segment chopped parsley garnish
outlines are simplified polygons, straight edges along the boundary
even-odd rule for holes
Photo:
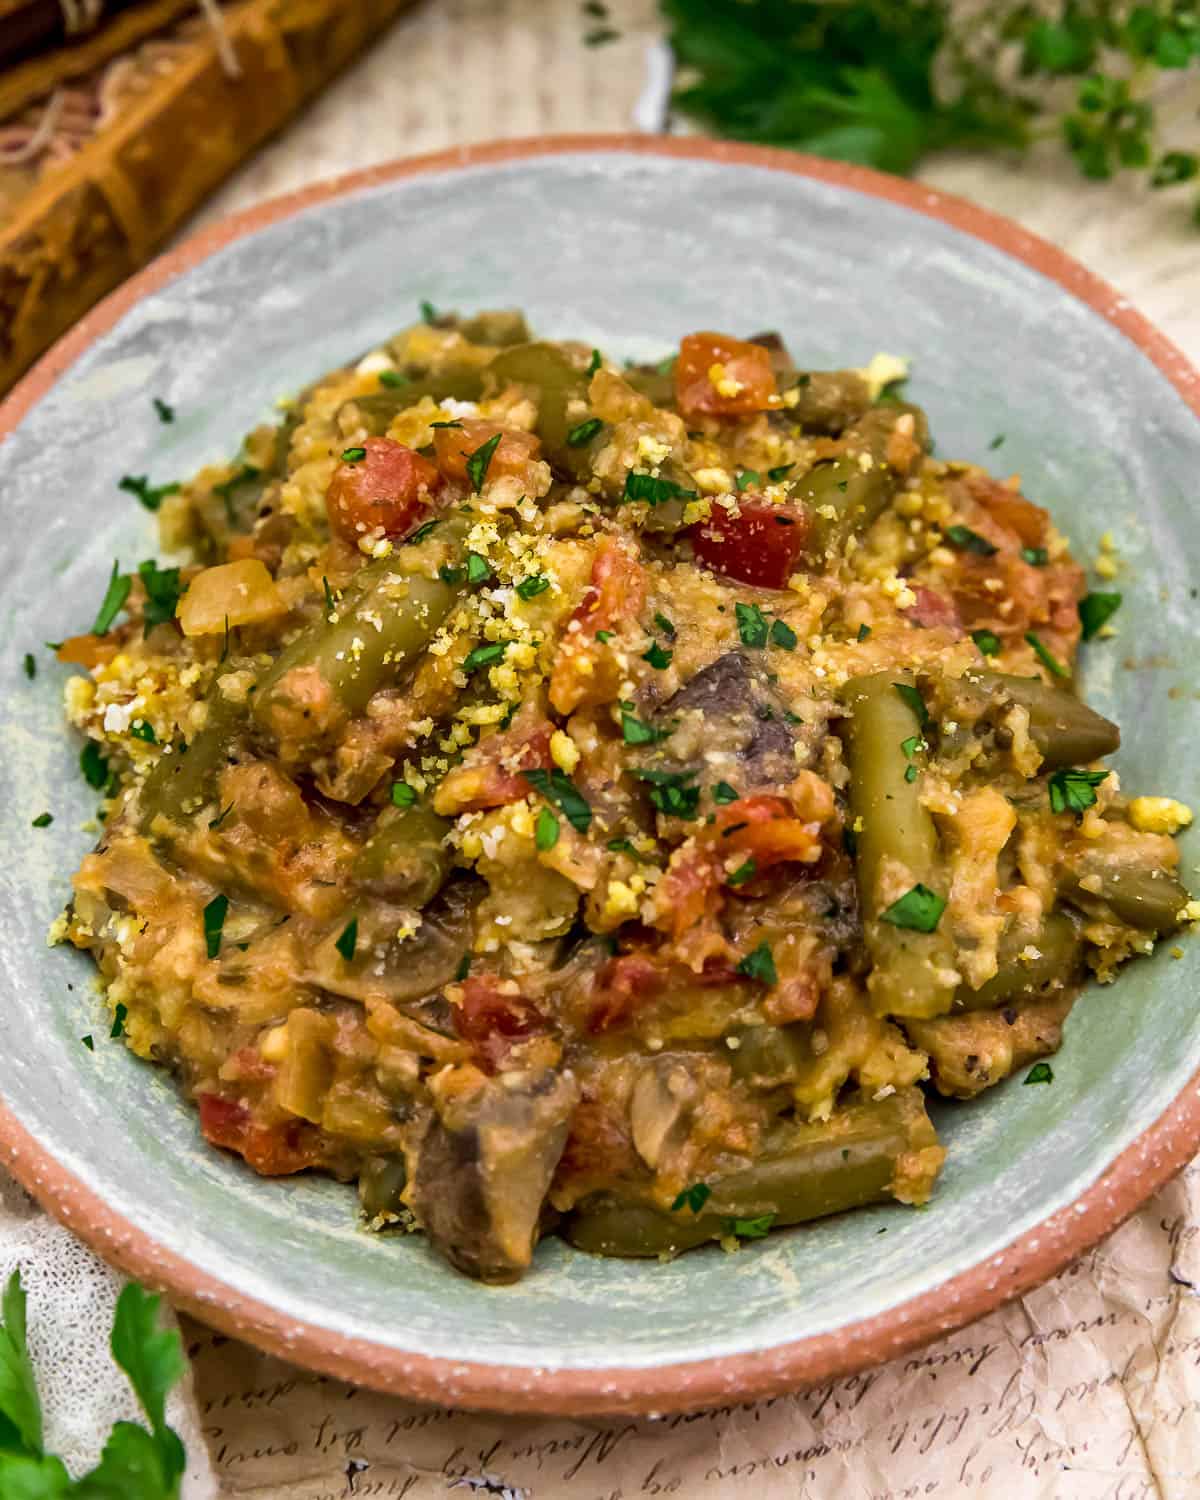
[[[727,884],[732,887],[744,884],[753,878],[757,872],[756,861],[752,858],[748,858],[745,862],[727,876]]]
[[[109,778],[107,762],[96,742],[89,739],[81,751],[80,760],[81,770],[88,784],[94,789],[99,790],[105,786]]]
[[[902,683],[892,683],[893,687],[903,700],[914,713],[922,730],[929,725],[930,716],[920,693],[914,686]]]
[[[625,743],[632,745],[643,745],[656,743],[669,737],[671,729],[661,730],[647,724],[628,711],[623,709],[621,717],[622,732]]]
[[[778,983],[778,976],[770,945],[763,939],[752,952],[738,962],[735,972],[773,988]]]
[[[656,373],[663,376],[672,374],[677,363],[678,355],[674,353],[663,358],[655,367]]]
[[[795,650],[798,638],[794,630],[782,620],[777,618],[772,623],[770,633],[770,639],[772,643],[790,652]]]
[[[595,639],[605,645],[613,639],[613,631],[601,629],[596,632]]]
[[[986,657],[995,656],[1001,652],[1001,643],[999,637],[991,631],[986,629],[980,629],[970,633],[974,642],[981,653]]]
[[[32,826],[39,829],[47,827],[51,825],[53,821],[53,815],[48,812],[43,812],[32,819]]]
[[[144,635],[156,626],[173,620],[181,593],[179,567],[160,569],[153,559],[140,562],[137,570],[147,597],[143,612]]]
[[[175,419],[175,409],[160,398],[154,397],[152,403],[156,414],[161,422],[165,424],[173,423]]]
[[[1082,627],[1082,636],[1085,641],[1091,641],[1099,632],[1121,605],[1122,595],[1118,592],[1090,592],[1078,603],[1078,611]]]
[[[701,1211],[711,1195],[711,1189],[706,1183],[698,1182],[687,1187],[678,1194],[671,1205],[671,1212],[680,1212],[685,1208],[689,1209],[694,1215]]]
[[[600,26],[586,32],[583,38],[584,45],[590,48],[598,47],[619,39],[622,33],[609,26]]]
[[[898,378],[885,384],[880,391],[876,404],[899,404],[904,400],[907,375]]]
[[[1051,1084],[1054,1076],[1050,1064],[1043,1061],[1035,1064],[1023,1080],[1024,1085]]]
[[[674,640],[676,636],[676,628],[671,620],[660,611],[656,611],[653,617],[653,621],[657,629],[661,631],[669,640]]]
[[[914,765],[910,764],[906,769],[904,775],[905,782],[910,784],[916,780],[919,773],[918,768]]]
[[[585,373],[589,376],[594,375],[601,367],[602,361],[601,352],[597,349],[593,348],[590,360]]]
[[[1071,812],[1079,816],[1098,801],[1095,790],[1110,774],[1107,770],[1094,771],[1071,768],[1060,768],[1051,774],[1048,785],[1050,806],[1054,813]]]
[[[157,744],[157,737],[152,724],[148,720],[142,719],[131,725],[130,732],[133,737],[148,744]]]
[[[417,802],[417,792],[413,787],[404,781],[399,780],[392,783],[390,793],[392,805],[402,808],[410,808]]]
[[[607,841],[606,848],[611,852],[626,853],[635,859],[639,857],[631,841],[626,838],[618,838]]]
[[[857,632],[856,639],[859,643],[864,641],[871,635],[871,627],[866,624],[860,624]]]
[[[751,1218],[732,1218],[727,1221],[728,1233],[742,1240],[752,1240],[767,1237],[777,1217],[774,1212]]]
[[[433,304],[426,299],[422,299],[419,303],[419,310],[422,321],[428,325],[434,325],[438,320],[440,316]]]
[[[502,660],[510,643],[505,641],[482,645],[473,649],[462,663],[462,670],[469,675],[482,667],[494,665]]]
[[[931,933],[936,929],[946,904],[942,897],[922,884],[918,883],[880,914],[880,919],[898,928],[924,933]]]
[[[738,800],[739,794],[730,784],[724,781],[719,781],[712,789],[713,800],[722,806]]]
[[[994,451],[1000,447],[1005,441],[1005,434],[999,434],[990,441],[989,445],[989,449]]]
[[[108,632],[128,597],[132,584],[131,576],[119,574],[119,562],[114,560],[111,574],[105,594],[92,629],[92,634],[102,636]]]
[[[431,430],[436,429],[461,429],[462,425],[461,421],[455,420],[443,420],[429,423]]]
[[[436,518],[424,523],[411,533],[405,540],[405,545],[415,545],[425,540],[440,523]]]
[[[994,544],[964,525],[952,525],[944,531],[945,540],[958,550],[966,551],[981,556],[993,556],[997,550]]]
[[[344,449],[341,455],[342,462],[349,463],[355,463],[364,459],[366,455],[365,447],[359,446],[353,446]]]
[[[164,498],[179,491],[181,487],[179,483],[169,483],[158,487],[150,484],[148,475],[124,475],[118,482],[118,488],[135,496],[146,509],[152,512],[157,512]]]
[[[735,611],[740,639],[745,646],[753,648],[763,648],[767,644],[769,629],[767,622],[758,605],[738,602],[735,606]]]
[[[1039,659],[1053,675],[1064,679],[1069,678],[1070,672],[1054,657],[1035,632],[1026,632],[1024,639],[1033,649]]]
[[[566,773],[557,768],[553,770],[535,769],[521,772],[525,779],[541,796],[558,807],[576,831],[586,835],[592,820],[592,809]]]
[[[26,676],[29,680],[33,680],[36,676],[37,668],[35,659],[32,653],[27,652],[24,656],[23,661],[23,669]]]
[[[503,432],[496,432],[466,459],[466,468],[474,492],[478,493],[481,489],[490,464],[503,436]]]
[[[94,1040],[91,1034],[87,1034],[80,1038],[82,1044],[90,1051],[94,1051]]]
[[[327,577],[323,576],[322,581],[324,596],[325,617],[327,621],[331,620],[336,610],[336,606],[334,596],[329,583]]]
[[[479,584],[485,582],[493,576],[491,567],[485,558],[474,552],[467,553],[466,573],[467,581],[472,584]]]
[[[653,806],[664,814],[682,818],[693,818],[697,811],[701,788],[687,784],[695,778],[695,772],[684,772],[678,773],[637,769],[634,774],[649,786],[649,798]]]
[[[756,471],[746,470],[735,474],[735,489],[739,493],[748,488],[762,484],[762,475]]]
[[[217,816],[209,821],[208,827],[210,831],[218,831],[234,809],[235,804],[231,801],[224,809],[220,810]]]
[[[782,481],[791,471],[795,466],[794,462],[793,463],[777,466],[768,470],[767,477],[770,482],[775,483]]]
[[[1048,550],[1044,547],[1021,547],[1021,558],[1030,566],[1041,567],[1046,566],[1049,560]]]
[[[649,663],[655,669],[662,670],[669,666],[673,657],[673,651],[663,647],[657,642],[653,642],[647,652],[643,653],[642,659]]]
[[[582,422],[573,427],[568,431],[566,439],[568,446],[579,447],[586,445],[598,434],[604,425],[602,419],[593,417]]]
[[[697,499],[697,492],[684,488],[672,480],[660,478],[644,473],[629,471],[626,476],[622,499],[627,502],[644,501],[653,506],[665,503],[675,499],[692,500]]]
[[[347,963],[351,962],[355,955],[357,944],[358,926],[357,917],[352,917],[335,942],[335,946],[338,952]]]
[[[113,1020],[110,1032],[110,1039],[117,1039],[124,1034],[126,1020],[128,1013],[127,1007],[122,1003],[118,1002],[115,1006]]]
[[[554,848],[560,838],[560,825],[558,817],[549,807],[543,807],[539,812],[535,826],[535,843],[537,850],[545,852]]]
[[[520,598],[527,601],[547,590],[550,586],[550,579],[544,575],[538,574],[526,577],[517,584],[515,590]]]
[[[471,955],[469,952],[464,954],[457,967],[454,976],[455,981],[462,982],[469,975],[471,964]]]
[[[410,377],[397,370],[385,369],[379,372],[378,377],[381,385],[391,388],[398,388],[410,383]]]
[[[214,897],[203,909],[203,925],[207,955],[210,960],[216,959],[220,951],[223,928],[228,907],[228,897],[222,893]]]
[[[923,741],[921,735],[915,735],[907,738],[901,742],[901,748],[907,760],[911,760],[917,751],[923,747]]]

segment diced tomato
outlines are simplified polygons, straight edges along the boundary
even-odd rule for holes
[[[808,824],[799,820],[788,803],[783,798],[766,795],[758,795],[739,799],[719,809],[712,825],[706,830],[713,845],[723,857],[730,851],[752,855],[759,871],[778,863],[789,861],[812,863],[820,856],[821,838]]]
[[[918,586],[913,589],[917,602],[905,612],[905,619],[922,628],[950,628],[962,631],[961,623],[956,605],[953,600],[929,588]]]
[[[390,537],[399,537],[411,529],[426,508],[431,494],[442,484],[442,477],[434,466],[411,449],[388,438],[370,437],[363,442],[364,458],[342,461],[335,471],[327,493],[326,504],[332,529],[351,544],[377,530]]]
[[[610,631],[638,617],[646,597],[645,571],[640,563],[615,541],[606,537],[599,545],[593,564],[590,584],[571,619],[579,627],[564,634],[550,679],[549,700],[556,711],[566,715],[583,706],[593,706],[612,701],[618,694],[622,671],[607,643],[595,639],[600,631]]]
[[[461,1002],[453,1007],[454,1023],[460,1037],[471,1045],[481,1065],[491,1074],[500,1071],[515,1044],[548,1029],[546,1020],[536,1008],[517,993],[508,993],[515,984],[493,973],[469,977],[463,981]]]
[[[294,1120],[270,1126],[256,1125],[249,1107],[239,1101],[215,1094],[200,1094],[197,1098],[202,1133],[210,1143],[239,1153],[254,1171],[265,1176],[289,1175],[318,1164],[321,1158],[313,1128],[304,1121]]]
[[[435,810],[446,815],[498,807],[527,796],[531,788],[522,773],[534,769],[550,769],[553,764],[549,747],[553,726],[545,722],[531,733],[527,727],[493,734],[465,757],[462,765],[451,770],[439,786],[435,795]]]
[[[782,589],[795,570],[808,536],[809,522],[806,512],[795,506],[777,506],[742,497],[739,502],[739,514],[733,517],[717,508],[709,519],[692,527],[689,532],[696,558],[713,571],[753,586]]]
[[[503,434],[487,465],[485,476],[488,480],[507,475],[523,475],[527,464],[538,457],[541,445],[538,436],[521,429],[507,428],[495,423],[478,419],[462,419],[461,426],[437,428],[433,436],[438,467],[447,478],[469,482],[468,460],[490,439],[498,434]]]
[[[643,953],[630,953],[614,957],[597,973],[592,992],[592,1007],[589,1019],[589,1029],[594,1033],[599,1033],[624,1023],[636,1008],[638,1001],[661,989],[665,977],[663,968]]]
[[[995,521],[1012,533],[1021,546],[1036,547],[1044,543],[1048,531],[1050,519],[1048,512],[1034,504],[1008,486],[987,478],[973,477],[969,485],[973,495]]]
[[[701,415],[736,416],[752,414],[780,404],[770,351],[762,346],[714,332],[700,332],[684,337],[674,371],[677,404],[684,417]]]

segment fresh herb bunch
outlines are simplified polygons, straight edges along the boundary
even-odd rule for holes
[[[0,1326],[0,1495],[18,1500],[177,1500],[186,1461],[183,1445],[165,1420],[165,1396],[186,1369],[179,1333],[160,1328],[158,1318],[160,1298],[131,1283],[124,1288],[116,1305],[111,1341],[112,1358],[127,1375],[150,1426],[116,1422],[95,1468],[73,1481],[59,1457],[44,1452],[42,1412],[26,1339],[26,1299],[18,1268],[9,1279],[2,1300],[3,1322]]]
[[[1153,187],[1170,187],[1200,176],[1197,152],[1161,148],[1149,89],[1159,71],[1200,68],[1200,5],[1197,0],[1170,0],[1134,5],[1111,0],[1059,0],[1041,5],[1005,0],[965,11],[947,0],[686,0],[661,0],[678,63],[693,76],[675,95],[676,105],[708,128],[736,139],[797,149],[903,174],[912,171],[926,154],[948,148],[1026,148],[1038,139],[1057,134],[1087,178],[1107,178],[1123,168],[1147,171]]]

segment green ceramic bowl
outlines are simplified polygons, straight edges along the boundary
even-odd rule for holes
[[[1200,1145],[1199,945],[1131,965],[1114,986],[1088,994],[1071,1018],[1050,1087],[999,1086],[977,1102],[935,1110],[950,1157],[929,1209],[877,1208],[776,1235],[730,1256],[711,1248],[665,1264],[592,1259],[548,1239],[523,1283],[499,1290],[461,1279],[415,1238],[377,1238],[358,1231],[351,1190],[318,1178],[265,1181],[201,1142],[194,1115],[164,1076],[109,1040],[88,959],[45,943],[74,867],[95,836],[81,827],[95,809],[59,711],[64,676],[42,644],[88,627],[114,556],[127,565],[155,549],[153,521],[115,482],[127,472],[165,482],[225,456],[274,401],[413,318],[419,299],[460,309],[519,304],[547,334],[584,339],[621,355],[660,356],[693,327],[780,328],[803,364],[860,364],[879,349],[914,358],[913,396],[928,409],[942,452],[1022,471],[1027,494],[1050,507],[1084,559],[1111,527],[1127,561],[1119,640],[1085,651],[1087,695],[1127,730],[1117,763],[1126,786],[1195,799],[1200,720],[1196,688],[1200,388],[1180,356],[1086,272],[1007,222],[909,184],[804,158],[691,142],[608,139],[522,143],[403,164],[311,191],[217,227],[149,268],[88,317],[11,397],[0,415],[4,517],[0,611],[8,654],[0,888],[5,1035],[0,1148],[27,1186],[108,1258],[168,1290],[211,1322],[313,1366],[410,1395],[502,1410],[659,1410],[760,1395],[864,1366],[955,1326],[1052,1273],[1125,1216]],[[178,410],[173,426],[156,420],[153,396]],[[32,682],[20,669],[26,650],[39,664]]]

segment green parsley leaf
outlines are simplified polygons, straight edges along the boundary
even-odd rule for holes
[[[919,774],[918,769],[915,765],[909,765],[906,769],[904,775],[905,782],[910,784],[916,780]]]
[[[649,799],[655,808],[667,815],[683,818],[691,818],[696,815],[700,794],[700,788],[688,784],[694,779],[696,772],[683,772],[679,773],[645,770],[635,770],[634,775],[649,786]]]
[[[128,597],[132,584],[131,576],[120,574],[118,562],[114,560],[112,571],[104,597],[91,632],[97,636],[103,636],[108,632]]]
[[[510,643],[506,641],[484,644],[473,649],[464,660],[462,664],[463,671],[469,675],[482,667],[494,665],[503,659]]]
[[[1023,1080],[1024,1085],[1049,1084],[1053,1082],[1053,1072],[1049,1063],[1043,1061],[1035,1064]]]
[[[549,807],[542,807],[539,812],[535,825],[535,846],[540,851],[548,851],[554,848],[560,838],[560,825],[558,817]]]
[[[631,841],[626,838],[616,838],[607,841],[606,848],[611,852],[625,853],[636,859],[640,858]]]
[[[104,786],[108,780],[109,774],[107,762],[96,742],[89,739],[81,751],[80,760],[81,770],[90,787],[98,790]]]
[[[595,28],[587,32],[583,37],[584,45],[590,48],[598,47],[619,39],[621,33],[613,28],[605,26]]]
[[[735,611],[740,639],[745,646],[752,648],[763,648],[767,645],[769,626],[758,605],[738,602],[735,606]]]
[[[521,772],[525,779],[543,798],[557,806],[578,833],[587,835],[592,819],[592,809],[566,773],[557,768],[553,770],[536,769]]]
[[[481,489],[493,456],[503,436],[503,432],[496,432],[466,459],[466,468],[474,492],[478,493]]]
[[[771,948],[764,939],[753,951],[738,962],[735,972],[771,987],[777,984],[778,976]]]
[[[1025,633],[1024,639],[1033,649],[1037,656],[1053,675],[1065,679],[1069,678],[1070,672],[1053,655],[1033,631]]]
[[[23,658],[23,669],[27,679],[32,680],[36,678],[37,668],[36,661],[32,653],[26,652]]]
[[[485,582],[493,576],[491,567],[485,558],[474,552],[467,552],[466,578],[469,584],[479,584]]]
[[[958,550],[966,551],[981,556],[993,556],[998,549],[988,540],[964,525],[950,525],[944,532],[944,539]]]
[[[589,376],[594,375],[601,368],[602,358],[600,350],[593,348],[590,360],[585,373]]]
[[[738,800],[739,794],[730,784],[724,781],[719,781],[712,789],[713,800],[720,805],[726,805]]]
[[[752,858],[748,858],[745,862],[728,875],[726,882],[730,887],[737,887],[751,880],[757,872],[756,861]]]
[[[124,475],[118,482],[118,488],[135,496],[148,511],[155,512],[159,509],[164,498],[179,491],[181,487],[179,483],[170,483],[160,486],[154,486],[150,484],[148,475]]]
[[[763,477],[757,471],[747,470],[735,474],[735,489],[739,493],[750,487],[761,485]]]
[[[83,1045],[86,1046],[89,1051],[94,1051],[94,1040],[91,1034],[88,1034],[80,1038]]]
[[[1200,170],[1200,159],[1192,152],[1173,150],[1162,155],[1153,170],[1150,180],[1152,188],[1169,187],[1193,179]],[[1182,62],[1160,65],[1186,66],[1187,49],[1185,45]],[[1200,53],[1200,43],[1193,42],[1196,51]],[[1194,37],[1200,37],[1200,32],[1194,32]]]
[[[31,826],[39,829],[47,827],[51,825],[53,821],[53,814],[44,811],[31,820]]]
[[[410,377],[399,371],[392,369],[384,369],[379,372],[378,376],[380,384],[389,388],[398,388],[411,383]]]
[[[866,624],[860,624],[856,637],[857,642],[865,641],[871,635],[871,627]]]
[[[600,432],[605,424],[601,419],[593,417],[582,422],[573,427],[568,431],[566,439],[568,446],[579,447],[586,445]]]
[[[684,488],[672,480],[655,477],[649,474],[630,471],[626,476],[622,500],[626,502],[644,501],[653,506],[665,503],[674,499],[695,500],[698,492]]]
[[[994,451],[1000,447],[1005,441],[1005,434],[999,434],[990,441],[989,445],[989,449]]]
[[[411,533],[405,540],[405,545],[415,545],[425,540],[440,523],[436,518],[424,523]]]
[[[357,944],[358,926],[357,917],[352,917],[335,942],[335,947],[345,962],[350,963],[355,955]]]
[[[767,1237],[777,1217],[773,1212],[751,1218],[732,1218],[727,1221],[728,1233],[742,1240],[753,1240]]]
[[[1082,636],[1085,641],[1092,640],[1122,604],[1122,594],[1118,592],[1090,592],[1078,603],[1078,611],[1082,626]]]
[[[772,643],[790,652],[795,650],[798,638],[794,630],[782,620],[777,618],[772,623],[770,633],[770,639]]]
[[[999,637],[991,631],[986,629],[980,629],[971,632],[972,638],[982,655],[986,657],[995,656],[1001,652],[1001,643]]]
[[[153,559],[138,563],[138,573],[146,594],[146,599],[143,610],[143,628],[146,635],[157,625],[167,623],[174,619],[181,593],[180,568],[159,568]]]
[[[774,467],[768,470],[767,476],[769,481],[773,483],[777,483],[783,480],[791,471],[795,466],[794,462]]]
[[[1110,774],[1107,770],[1094,771],[1071,768],[1060,768],[1051,774],[1048,785],[1049,802],[1053,813],[1071,812],[1079,816],[1098,801],[1095,790]]]
[[[676,628],[669,618],[657,610],[652,618],[657,629],[661,631],[669,640],[674,640],[676,636]]]
[[[210,831],[215,831],[219,830],[234,809],[235,804],[232,802],[224,808],[220,810],[215,818],[209,821],[208,827]]]
[[[441,564],[438,569],[438,576],[445,584],[454,585],[460,582],[466,576],[464,567]]]
[[[186,1366],[179,1331],[162,1329],[159,1323],[161,1296],[149,1293],[136,1283],[130,1283],[122,1290],[116,1305],[111,1342],[112,1357],[129,1379],[140,1404],[150,1422],[155,1445],[163,1462],[164,1475],[169,1485],[182,1475],[185,1465],[183,1448],[174,1432],[165,1423],[165,1404],[168,1391],[185,1374]],[[141,1431],[123,1422],[119,1428]]]
[[[118,1039],[125,1033],[125,1023],[128,1013],[127,1007],[122,1003],[118,1002],[115,1007],[110,1033],[110,1039]]]
[[[431,430],[438,429],[461,429],[463,424],[457,420],[444,420],[429,423]]]
[[[323,575],[322,580],[324,596],[324,603],[325,617],[327,621],[331,620],[336,611],[336,605],[333,593],[327,578]],[[228,616],[225,621],[228,622]]]
[[[655,369],[656,373],[662,376],[667,376],[673,373],[679,356],[675,352],[663,358],[663,359],[656,364]]]
[[[632,745],[643,745],[656,743],[669,737],[671,730],[656,729],[642,721],[627,710],[622,710],[621,719],[622,732],[625,743]]]
[[[175,419],[175,409],[159,398],[155,397],[152,402],[156,414],[161,422],[165,424],[173,423]]]
[[[1036,567],[1043,567],[1047,565],[1049,559],[1046,547],[1021,547],[1021,557],[1028,565]]]
[[[901,742],[901,749],[907,759],[911,760],[917,751],[923,747],[923,741],[921,735],[914,735],[907,738]]]
[[[892,683],[893,687],[915,715],[921,728],[926,728],[930,722],[930,716],[920,693],[914,686],[902,683]]]
[[[228,907],[228,897],[223,893],[213,897],[203,910],[203,925],[206,944],[207,958],[216,959],[220,951],[223,928]]]
[[[550,579],[544,575],[537,574],[526,577],[517,584],[515,591],[520,598],[528,601],[550,588]]]
[[[918,883],[880,914],[880,919],[898,928],[925,933],[932,933],[937,927],[946,904],[944,899],[921,883]]]
[[[596,632],[595,639],[605,645],[613,639],[613,631],[601,629]]]
[[[390,791],[391,802],[395,806],[402,808],[412,807],[416,803],[418,794],[412,786],[400,779],[392,783]]]
[[[354,446],[344,449],[341,455],[341,461],[347,463],[356,463],[364,459],[366,455],[366,451],[365,447],[359,446]]]
[[[43,1431],[42,1412],[32,1365],[28,1350],[26,1326],[26,1298],[18,1267],[9,1278],[3,1296],[3,1323],[0,1327],[0,1412],[30,1458],[42,1456]]]
[[[423,299],[419,302],[419,310],[422,321],[428,325],[434,325],[438,320],[440,315],[435,308],[432,303],[427,300]]]
[[[457,982],[461,982],[466,979],[470,971],[472,955],[469,952],[464,954],[457,967],[455,972],[454,977]]]
[[[140,720],[130,726],[130,734],[135,738],[148,744],[157,744],[156,734],[152,724],[146,720]]]
[[[671,1212],[681,1212],[685,1207],[689,1209],[693,1215],[699,1214],[710,1197],[712,1190],[706,1183],[698,1182],[687,1187],[678,1194],[671,1205]]]
[[[650,648],[642,655],[642,659],[649,663],[654,669],[663,670],[669,666],[673,658],[673,651],[663,647],[657,642],[652,642]]]

